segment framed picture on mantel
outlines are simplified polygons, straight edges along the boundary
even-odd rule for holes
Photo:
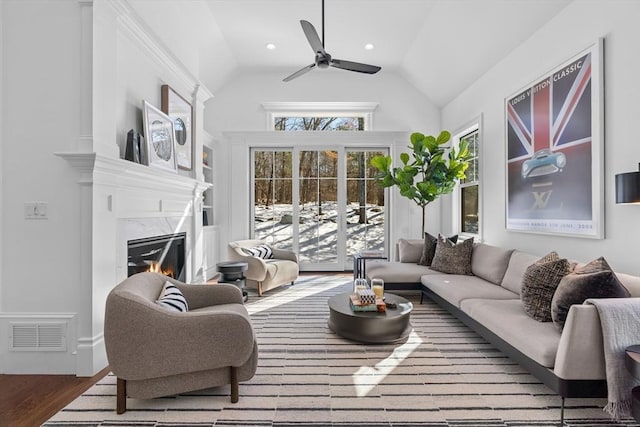
[[[192,125],[193,109],[190,103],[176,92],[168,85],[162,85],[161,90],[161,109],[174,121],[175,143],[177,164],[180,169],[188,170],[192,170],[193,164],[193,144]]]
[[[149,166],[169,171],[176,172],[176,162],[174,136],[173,120],[160,110],[146,101],[143,101],[143,121],[146,144],[146,148]]]

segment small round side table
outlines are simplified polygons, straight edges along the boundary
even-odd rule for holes
[[[245,286],[245,280],[244,273],[248,268],[248,263],[240,261],[228,261],[226,262],[221,262],[216,264],[217,270],[221,273],[221,277],[218,283],[228,283],[233,284],[239,288],[242,292],[244,302],[248,301],[248,293],[244,290]]]

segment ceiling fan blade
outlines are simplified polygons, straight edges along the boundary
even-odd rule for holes
[[[322,41],[320,39],[317,32],[314,27],[311,23],[305,20],[299,20],[302,27],[306,37],[309,43],[316,54],[319,52],[325,55],[325,52]]]
[[[381,67],[372,65],[343,60],[337,59],[332,59],[330,65],[337,68],[358,72],[370,74],[374,74],[381,70]]]
[[[317,65],[314,63],[311,64],[299,70],[283,79],[283,82],[287,82],[292,80],[304,74],[313,69]]]

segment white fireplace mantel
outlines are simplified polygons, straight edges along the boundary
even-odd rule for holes
[[[66,160],[78,173],[77,181],[80,205],[80,269],[81,287],[78,291],[83,302],[79,322],[76,369],[78,376],[92,376],[107,365],[103,336],[105,300],[111,289],[127,276],[127,240],[174,232],[186,232],[186,282],[202,282],[203,270],[203,259],[202,194],[211,184],[202,181],[128,161],[91,152],[64,152],[55,154]]]

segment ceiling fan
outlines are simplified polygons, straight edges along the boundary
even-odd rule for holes
[[[283,79],[284,83],[290,81],[310,71],[316,67],[324,69],[330,66],[346,70],[369,74],[377,73],[382,67],[372,65],[343,60],[331,58],[333,57],[324,50],[324,0],[322,0],[322,42],[320,39],[316,30],[312,24],[305,20],[299,20],[305,35],[315,54],[315,62],[299,70]]]

